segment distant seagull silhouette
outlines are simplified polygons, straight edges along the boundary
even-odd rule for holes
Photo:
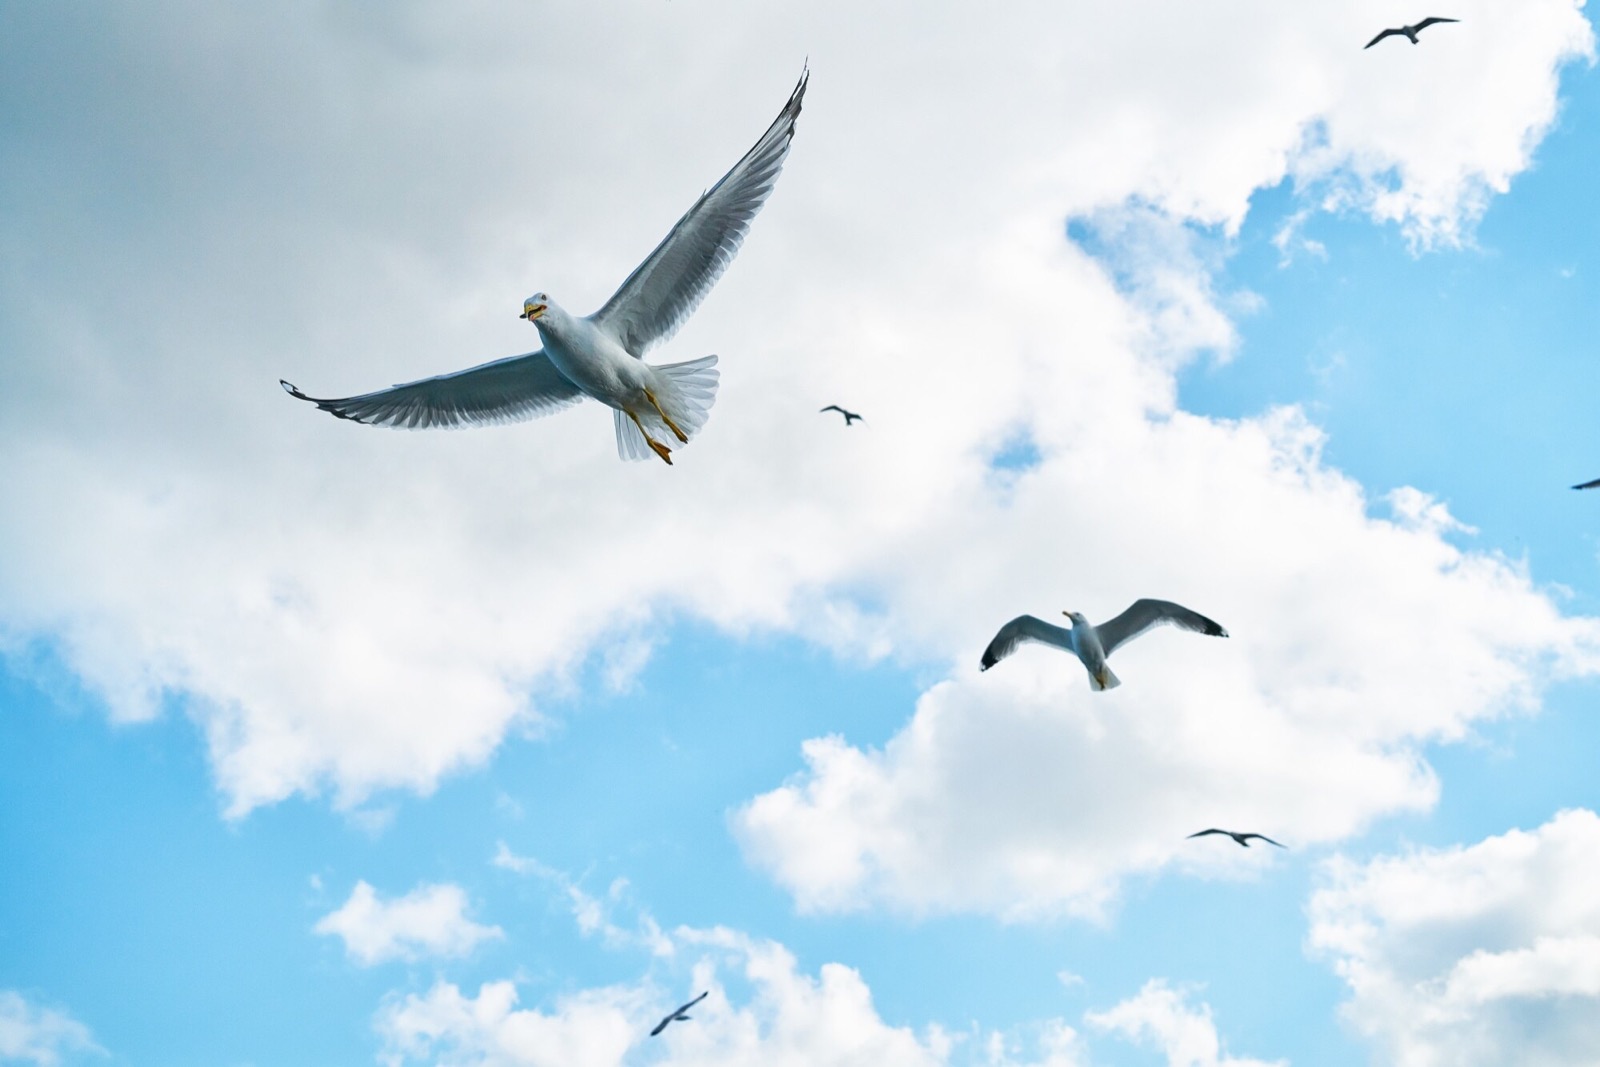
[[[1091,625],[1080,612],[1063,612],[1072,622],[1072,630],[1056,626],[1030,615],[1019,616],[1002,626],[982,655],[981,669],[986,670],[1009,655],[1021,644],[1028,641],[1038,641],[1076,654],[1089,672],[1093,691],[1115,688],[1121,681],[1109,670],[1106,658],[1119,647],[1157,625],[1172,624],[1211,636],[1228,637],[1226,630],[1216,622],[1178,604],[1157,599],[1140,599],[1118,616],[1098,626]]]
[[[1575,490],[1582,490],[1600,487],[1600,478],[1570,487]]]
[[[1363,47],[1368,49],[1387,37],[1394,36],[1404,36],[1414,45],[1419,43],[1417,34],[1426,27],[1439,23],[1457,23],[1459,19],[1436,17],[1428,17],[1415,24],[1394,28],[1385,29]]]
[[[1248,848],[1250,839],[1258,839],[1281,848],[1287,847],[1264,835],[1257,833],[1241,833],[1215,828],[1211,828],[1189,835],[1188,838],[1220,834],[1228,836],[1241,846]]]
[[[688,1010],[707,996],[709,991],[707,991],[676,1009],[661,1020],[651,1032],[649,1036],[658,1036],[672,1021],[688,1021],[691,1017],[686,1014]]]
[[[851,412],[837,405],[829,405],[819,410],[818,412],[837,411],[844,417],[846,427],[852,425],[854,421],[864,421],[862,417],[858,413]]]

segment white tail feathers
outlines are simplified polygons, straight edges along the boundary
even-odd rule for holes
[[[682,432],[691,439],[704,426],[715,400],[719,379],[716,354],[690,361],[652,367],[655,379],[653,390],[657,402]],[[631,417],[621,410],[614,410],[614,424],[619,456],[625,460],[650,459],[655,455]],[[675,449],[679,446],[678,438],[653,409],[637,412],[651,436],[668,448]]]
[[[1106,665],[1099,676],[1091,673],[1091,686],[1094,691],[1101,691],[1117,687],[1121,684],[1120,680]]]

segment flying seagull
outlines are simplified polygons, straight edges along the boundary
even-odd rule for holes
[[[1436,17],[1428,17],[1415,24],[1394,28],[1385,29],[1365,45],[1364,49],[1370,48],[1387,37],[1394,36],[1404,36],[1414,45],[1419,43],[1417,35],[1421,30],[1438,23],[1457,23],[1459,19]]]
[[[837,405],[829,405],[819,410],[819,412],[836,411],[840,413],[844,418],[847,427],[853,424],[854,421],[864,421],[860,415],[849,411]]]
[[[1250,839],[1258,839],[1281,848],[1287,847],[1264,835],[1257,833],[1242,833],[1215,828],[1210,828],[1187,836],[1191,838],[1209,835],[1222,834],[1230,837],[1241,846],[1248,848]]]
[[[1216,622],[1173,602],[1147,598],[1138,600],[1120,615],[1097,626],[1091,625],[1082,613],[1067,611],[1062,613],[1072,621],[1071,630],[1048,623],[1031,615],[1019,616],[1002,626],[982,655],[981,669],[986,670],[1009,655],[1023,642],[1037,641],[1075,653],[1089,671],[1092,690],[1099,691],[1117,687],[1120,683],[1105,661],[1117,648],[1156,626],[1169,623],[1211,636],[1228,637],[1226,630]]]
[[[691,1017],[685,1012],[706,997],[710,991],[706,991],[673,1011],[663,1018],[649,1034],[653,1037],[659,1035],[672,1021],[688,1021]]]
[[[1600,487],[1600,479],[1596,479],[1591,481],[1580,484],[1574,485],[1571,488],[1575,490],[1583,490]]]
[[[667,236],[598,311],[583,318],[570,315],[542,291],[526,299],[521,316],[537,327],[544,348],[459,371],[352,397],[325,400],[309,396],[285,380],[279,383],[292,395],[338,417],[372,425],[409,428],[477,426],[539,417],[591,397],[612,408],[618,452],[626,460],[647,459],[652,452],[671,465],[669,440],[684,444],[705,423],[719,387],[715,355],[676,364],[652,365],[642,361],[647,350],[669,338],[685,322],[734,258],[753,219],[770,195],[788,153],[810,74],[805,71],[779,116],[743,158],[682,216]]]

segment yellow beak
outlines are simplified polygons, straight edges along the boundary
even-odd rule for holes
[[[544,314],[547,309],[547,305],[541,304],[529,304],[525,306],[524,311],[520,317],[529,321],[534,321]]]

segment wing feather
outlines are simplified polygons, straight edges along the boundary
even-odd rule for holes
[[[734,258],[754,217],[770,195],[789,150],[810,73],[806,70],[777,119],[739,162],[686,212],[656,249],[635,269],[603,307],[590,318],[617,338],[630,353],[641,358],[649,348],[670,338],[697,307]]]
[[[1364,46],[1364,50],[1370,48],[1389,36],[1402,35],[1404,32],[1398,29],[1389,28],[1384,30],[1378,34]]]
[[[292,397],[310,402],[337,417],[371,425],[399,428],[461,428],[537,418],[575,403],[585,395],[561,373],[541,350],[491,362],[471,368],[351,397],[328,399],[311,397],[286,381],[279,382]]]
[[[1096,627],[1104,653],[1108,656],[1118,647],[1158,625],[1171,624],[1193,631],[1213,636],[1228,637],[1227,632],[1221,625],[1206,617],[1175,603],[1162,600],[1144,598],[1137,601],[1118,616]]]
[[[1076,654],[1071,629],[1053,625],[1032,615],[1022,615],[1008,622],[999,630],[983,653],[981,660],[981,669],[986,670],[1011,654],[1021,644],[1031,641],[1044,643]]]

